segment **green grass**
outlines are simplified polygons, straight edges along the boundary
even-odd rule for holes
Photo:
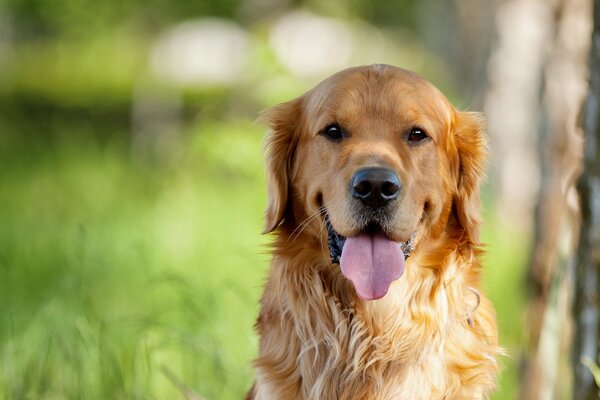
[[[166,165],[135,165],[126,139],[99,140],[84,132],[49,138],[20,140],[17,132],[0,138],[0,399],[166,399],[185,398],[178,384],[183,384],[210,400],[240,398],[253,379],[250,363],[256,352],[257,339],[252,328],[268,258],[262,245],[266,239],[260,235],[265,194],[260,148],[262,131],[247,121],[207,124],[189,131],[182,143],[183,150]],[[505,359],[507,369],[501,381],[502,390],[495,398],[515,399],[517,377],[515,366],[520,335],[522,300],[520,280],[524,249],[518,249],[496,225],[488,224],[486,239],[490,243],[485,284],[498,309],[502,340],[514,357]]]
[[[71,138],[40,144],[44,149],[6,143],[2,151],[0,251],[0,398],[176,398],[181,395],[161,370],[165,367],[196,391],[212,399],[239,397],[251,379],[249,364],[257,344],[252,330],[266,257],[262,253],[260,230],[264,191],[260,159],[260,132],[245,123],[231,126],[209,126],[192,134],[176,166],[168,168],[138,168],[131,164],[129,150],[119,142],[103,144],[89,138]],[[226,155],[236,148],[232,161]]]
[[[488,296],[496,309],[499,332],[499,339],[502,346],[506,350],[506,355],[500,358],[501,372],[497,391],[492,399],[517,399],[520,380],[519,370],[524,332],[525,289],[524,276],[524,271],[529,243],[527,238],[510,227],[493,217],[490,211],[483,231],[483,239],[486,244],[487,253],[484,258],[484,268],[483,285]]]

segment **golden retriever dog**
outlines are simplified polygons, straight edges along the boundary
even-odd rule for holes
[[[484,170],[486,147],[481,117],[475,113],[457,111],[433,85],[413,72],[386,65],[373,65],[347,69],[328,78],[301,97],[266,110],[262,118],[270,128],[266,144],[268,195],[265,232],[274,232],[273,255],[256,326],[260,339],[255,381],[246,399],[316,399],[485,399],[495,386],[499,350],[494,310],[479,288],[482,249],[479,240],[479,186]]]

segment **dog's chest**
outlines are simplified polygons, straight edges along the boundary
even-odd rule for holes
[[[409,291],[405,284],[398,282],[384,299],[363,310],[355,325],[343,330],[337,330],[336,335],[345,332],[348,336],[338,336],[317,346],[306,346],[301,357],[308,368],[316,366],[314,361],[322,357],[327,358],[318,364],[326,367],[312,379],[303,379],[308,398],[330,398],[325,394],[327,388],[345,386],[349,392],[359,393],[363,389],[369,388],[364,393],[365,400],[408,399],[431,399],[444,398],[448,393],[448,388],[455,379],[446,367],[445,340],[441,330],[434,334],[427,333],[423,326],[412,321],[406,313],[408,301],[406,297]],[[447,324],[448,304],[446,293],[442,290],[435,299],[436,309],[439,314],[438,322],[442,325]],[[365,331],[368,324],[371,331],[375,328],[379,335],[364,337],[355,333]],[[331,346],[331,342],[336,342],[336,346]],[[348,398],[364,398],[360,396]]]
[[[374,362],[379,365],[373,365],[363,370],[363,374],[353,374],[348,368],[344,369],[342,365],[331,369],[327,368],[311,377],[303,375],[302,384],[303,399],[351,399],[374,400],[390,400],[405,399],[424,400],[447,399],[448,394],[452,392],[454,378],[446,367],[443,347],[421,349],[421,356],[416,360],[409,363],[387,362],[365,359],[365,363]],[[313,354],[309,351],[304,355],[311,358]],[[315,361],[307,359],[303,361]]]
[[[426,353],[425,351],[419,363],[405,367],[402,374],[393,378],[383,387],[378,398],[382,400],[405,399],[426,400],[443,399],[447,395],[449,383],[452,379],[448,375],[448,371],[445,364],[443,349],[430,349]]]

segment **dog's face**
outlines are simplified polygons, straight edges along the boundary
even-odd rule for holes
[[[456,218],[455,224],[465,238],[476,241],[477,214],[473,208],[484,156],[484,144],[479,119],[472,114],[457,112],[442,94],[429,83],[415,74],[394,67],[378,65],[345,70],[327,79],[303,96],[267,111],[265,117],[272,130],[268,143],[268,178],[270,201],[267,213],[266,231],[273,231],[284,219],[293,226],[308,223],[327,224],[332,255],[336,261],[336,247],[341,248],[341,267],[345,275],[352,280],[360,296],[369,300],[384,296],[390,283],[402,274],[406,255],[415,239],[439,235],[446,229],[451,215]]]

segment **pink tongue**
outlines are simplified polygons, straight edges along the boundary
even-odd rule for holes
[[[365,300],[376,300],[386,295],[392,282],[400,278],[404,271],[404,255],[399,243],[392,241],[383,234],[377,233],[373,235],[363,234],[347,238],[343,246],[340,264],[343,275],[352,282],[358,295]]]

